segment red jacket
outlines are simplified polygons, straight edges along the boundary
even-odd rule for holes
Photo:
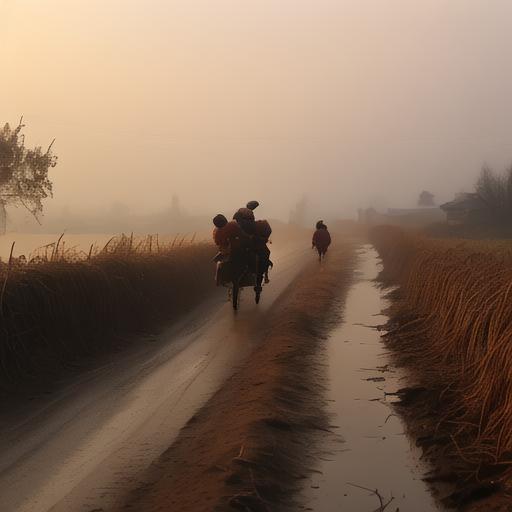
[[[233,247],[239,245],[239,240],[242,235],[241,229],[236,221],[232,221],[227,223],[224,227],[220,228],[215,228],[213,232],[213,238],[215,243],[218,247],[222,254],[228,254]]]
[[[314,233],[312,241],[313,246],[318,247],[316,248],[326,250],[331,243],[331,238],[329,233],[327,229],[317,229]]]

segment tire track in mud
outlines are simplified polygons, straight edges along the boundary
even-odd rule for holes
[[[347,244],[332,250],[323,265],[310,264],[290,286],[281,303],[272,313],[263,341],[253,354],[182,430],[176,442],[154,463],[138,486],[119,505],[118,510],[170,511],[179,512],[206,510],[239,510],[266,511],[271,509],[296,510],[294,496],[313,471],[317,454],[316,439],[330,427],[324,395],[325,370],[322,358],[326,335],[339,318],[335,305],[343,300],[351,282],[355,257],[353,248]]]

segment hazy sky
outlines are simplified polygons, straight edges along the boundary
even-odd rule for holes
[[[54,172],[55,194],[52,209],[68,205],[99,208],[118,200],[130,204],[134,210],[151,211],[165,206],[176,192],[191,211],[228,211],[253,197],[263,202],[261,214],[287,216],[290,207],[304,192],[318,212],[348,212],[372,202],[389,206],[412,206],[420,189],[430,189],[441,199],[449,199],[453,192],[471,188],[482,162],[502,167],[512,161],[512,1],[503,0],[0,0],[0,122],[14,123],[24,114],[28,144],[45,144],[55,137],[59,163]]]

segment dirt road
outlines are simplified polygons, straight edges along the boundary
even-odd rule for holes
[[[242,298],[241,311],[235,316],[222,293],[160,335],[143,340],[130,350],[118,355],[109,362],[74,379],[57,392],[37,397],[19,410],[1,414],[0,420],[0,510],[27,512],[81,512],[105,509],[136,481],[136,475],[170,445],[182,427],[219,387],[257,343],[268,312],[303,266],[314,257],[309,250],[292,245],[285,248],[274,247],[274,269],[271,284],[264,292],[262,303],[256,308],[248,291]]]

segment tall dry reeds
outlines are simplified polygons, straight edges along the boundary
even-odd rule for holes
[[[371,239],[383,259],[385,280],[398,284],[400,300],[395,307],[395,328],[388,338],[398,351],[404,351],[417,366],[451,397],[452,402],[438,422],[450,425],[452,449],[456,450],[464,461],[475,467],[477,472],[485,465],[505,468],[512,464],[512,242],[486,242],[424,239],[405,234],[397,228],[377,227],[371,232]]]
[[[170,243],[162,244],[156,235],[138,240],[125,235],[111,240],[102,250],[92,247],[86,252],[68,248],[60,241],[41,249],[27,261],[23,258],[12,258],[0,266],[0,388],[9,389],[13,384],[45,376],[52,376],[59,368],[84,356],[101,350],[124,337],[156,326],[200,302],[213,288],[213,272],[211,258],[215,251],[210,244],[193,244],[180,237]]]

